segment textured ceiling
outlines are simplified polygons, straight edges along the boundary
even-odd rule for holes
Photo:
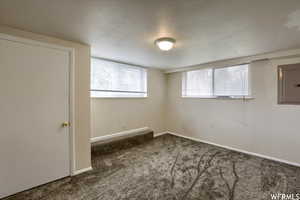
[[[18,28],[61,38],[90,44],[92,48],[92,55],[99,57],[147,66],[167,69],[193,65],[219,60],[256,54],[284,49],[300,48],[300,0],[0,0],[0,23]],[[177,40],[175,49],[168,52],[159,51],[154,45],[154,39],[164,36],[173,37]]]

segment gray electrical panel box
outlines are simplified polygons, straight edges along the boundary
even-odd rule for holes
[[[299,104],[300,106],[300,63],[296,64],[282,65],[278,66],[278,103],[281,104]]]

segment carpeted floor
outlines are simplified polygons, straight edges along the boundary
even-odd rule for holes
[[[300,168],[295,167],[247,155],[231,151],[210,145],[196,142],[170,135],[165,135],[156,138],[144,144],[133,147],[108,154],[94,152],[92,161],[94,170],[71,178],[69,177],[7,198],[7,200],[24,200],[28,199],[33,200],[66,200],[70,199],[75,200],[79,199],[90,200],[263,200],[271,199],[270,193],[289,193],[293,194],[300,193]]]

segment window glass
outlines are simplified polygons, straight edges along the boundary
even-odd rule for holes
[[[200,97],[208,97],[213,95],[212,92],[212,77],[212,69],[204,69],[200,70],[190,71],[184,73],[183,77],[184,85],[183,96]]]
[[[214,78],[214,95],[217,96],[245,96],[249,95],[248,90],[248,65],[242,65],[238,66],[222,68],[217,68],[215,69]]]
[[[147,97],[147,70],[143,68],[114,62],[93,58],[91,60],[91,96],[94,97]]]
[[[244,64],[246,65],[241,65],[229,67],[221,68],[210,68],[184,72],[182,78],[182,97],[211,97],[226,96],[233,97],[248,96],[250,95],[249,88],[249,68],[248,64]]]

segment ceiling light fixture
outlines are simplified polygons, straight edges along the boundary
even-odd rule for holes
[[[173,48],[176,41],[175,39],[167,37],[162,37],[164,38],[160,38],[156,40],[155,39],[155,44],[157,45],[160,50],[164,51],[168,51],[172,49]]]

